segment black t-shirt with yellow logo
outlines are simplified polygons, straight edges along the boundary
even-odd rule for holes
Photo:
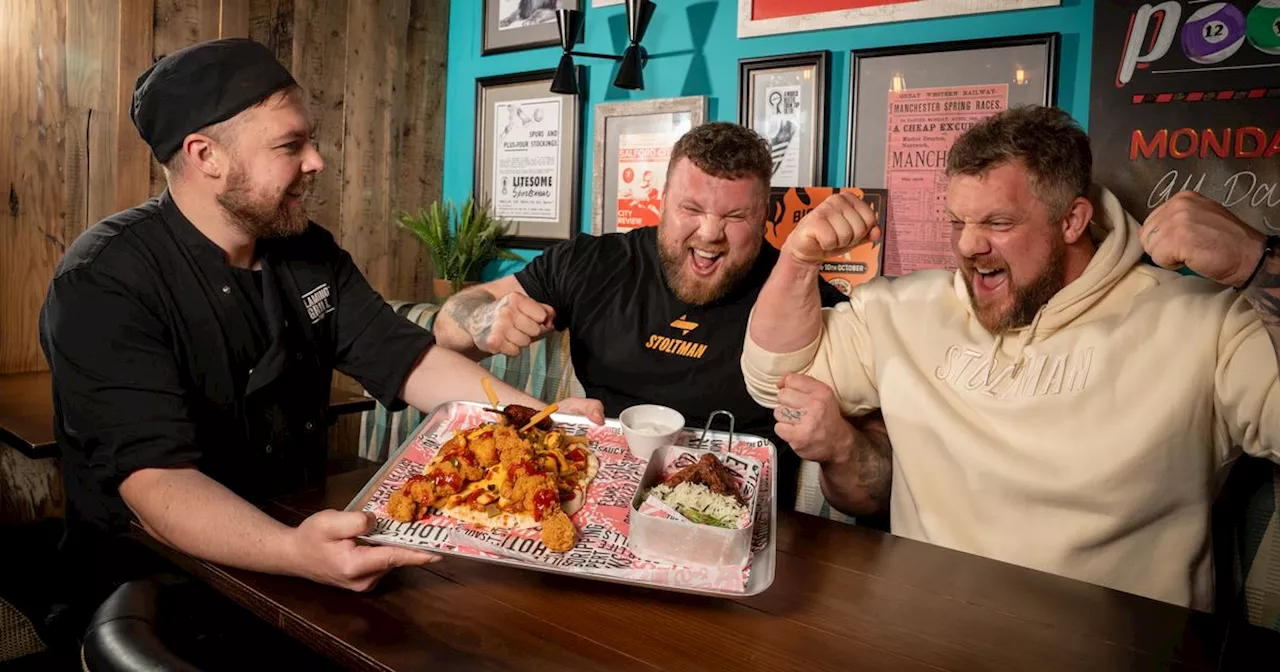
[[[766,437],[778,445],[782,477],[779,481],[779,497],[789,504],[797,460],[773,432],[773,411],[757,404],[748,394],[739,365],[749,314],[779,254],[767,241],[750,271],[732,292],[711,305],[694,306],[681,301],[667,285],[658,251],[656,227],[646,227],[624,234],[582,236],[548,249],[515,275],[528,296],[556,309],[556,329],[569,329],[571,354],[575,372],[588,396],[603,401],[607,417],[617,417],[627,406],[654,402],[675,408],[685,416],[689,427],[702,428],[712,412],[723,409],[735,414],[736,431]],[[831,306],[848,299],[831,285],[820,280],[823,306]],[[723,418],[712,429],[727,430]]]

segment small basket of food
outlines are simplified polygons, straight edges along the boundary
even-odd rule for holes
[[[730,453],[668,445],[654,450],[633,500],[630,512],[629,549],[642,558],[682,565],[742,566],[751,556],[757,490],[762,464],[754,458]]]

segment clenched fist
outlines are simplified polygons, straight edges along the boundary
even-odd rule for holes
[[[491,354],[501,353],[510,356],[518,356],[520,350],[550,332],[554,327],[555,312],[552,307],[538,302],[526,295],[518,292],[511,292],[475,311],[466,328],[471,335],[477,348]]]
[[[1184,266],[1202,276],[1228,286],[1238,286],[1248,279],[1263,252],[1265,236],[1245,224],[1217,202],[1192,191],[1184,191],[1176,194],[1150,214],[1138,233],[1143,246],[1155,263],[1166,268],[1176,269]]]
[[[877,218],[871,207],[850,192],[837,192],[825,200],[803,218],[794,231],[787,237],[782,249],[796,261],[805,264],[817,264],[830,257],[845,253],[867,240],[874,241],[880,237],[880,229],[876,224]]]
[[[830,387],[811,377],[790,372],[779,382],[778,406],[775,410],[775,431],[779,437],[788,443],[797,455],[806,460],[823,463],[847,458],[853,452],[854,431],[842,415],[834,393]]]

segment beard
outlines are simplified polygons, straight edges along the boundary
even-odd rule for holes
[[[1012,306],[1003,314],[996,314],[992,308],[982,308],[977,303],[973,286],[974,267],[976,262],[969,264],[965,284],[973,311],[980,323],[992,334],[1001,334],[1030,325],[1038,311],[1066,285],[1063,280],[1066,258],[1066,244],[1056,237],[1047,264],[1040,274],[1030,282],[1020,285],[1013,284],[1011,272],[1006,268],[1009,277],[1007,281],[1012,295]]]
[[[242,165],[238,162],[232,165],[224,192],[217,195],[216,200],[227,214],[233,224],[256,239],[277,238],[300,234],[306,230],[308,221],[303,208],[291,208],[287,202],[285,193],[272,197],[253,187]]]
[[[686,243],[663,240],[664,227],[660,225],[657,238],[657,246],[668,286],[681,301],[694,306],[704,306],[721,299],[736,287],[749,272],[759,252],[764,237],[755,239],[754,248],[749,250],[743,259],[732,263],[729,257],[730,250],[726,247],[721,253],[721,267],[716,275],[711,277],[701,277],[689,271],[687,263],[692,247]]]

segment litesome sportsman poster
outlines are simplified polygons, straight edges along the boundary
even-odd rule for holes
[[[1119,0],[1096,3],[1089,131],[1094,150],[1094,180],[1114,191],[1128,211],[1141,221],[1149,212],[1180,190],[1191,189],[1221,202],[1252,226],[1272,234],[1280,230],[1280,0],[1240,0],[1217,2]]]
[[[557,181],[560,174],[562,101],[560,97],[538,99],[495,102],[493,177],[492,195],[494,214],[503,218],[524,221],[558,222],[560,216],[559,203],[560,186]]]

